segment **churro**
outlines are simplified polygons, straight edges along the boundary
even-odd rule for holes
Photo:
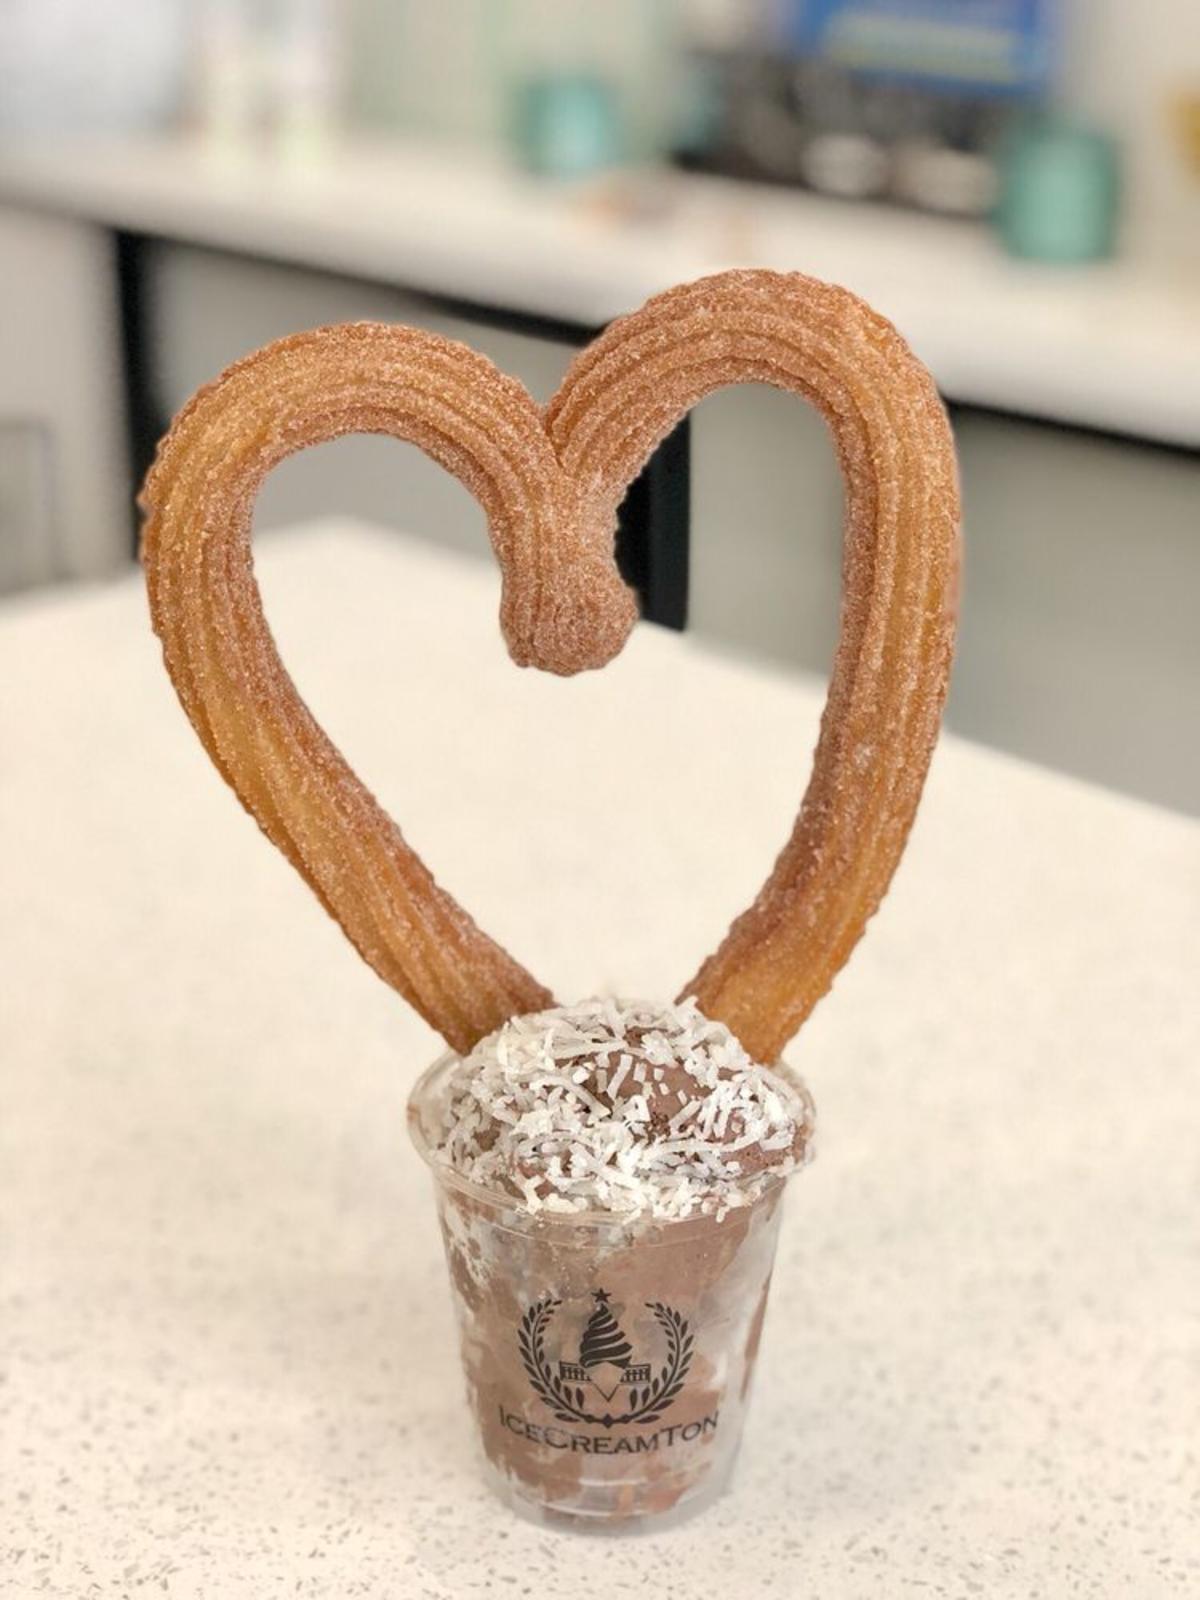
[[[771,1063],[829,986],[885,893],[909,832],[936,737],[952,653],[957,581],[959,500],[950,431],[931,379],[890,324],[848,292],[800,275],[736,270],[671,290],[611,326],[577,358],[544,415],[520,384],[462,345],[414,329],[357,323],[295,335],[246,358],[198,393],[175,421],[143,490],[145,560],[154,622],[176,690],[211,758],[271,840],[287,855],[368,962],[461,1052],[514,1016],[549,1006],[551,994],[481,931],[431,875],[310,715],[277,656],[253,574],[249,536],[255,495],[268,470],[292,452],[348,432],[383,432],[413,442],[459,478],[482,503],[502,577],[501,626],[515,662],[565,674],[602,665],[621,649],[636,614],[612,553],[617,511],[629,483],[674,424],[705,395],[730,383],[765,382],[808,398],[828,419],[847,489],[841,632],[811,777],[792,833],[760,894],[681,992],[734,1032],[755,1060]]]

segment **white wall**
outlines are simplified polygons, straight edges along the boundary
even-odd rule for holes
[[[350,96],[357,114],[376,124],[430,132],[454,140],[495,143],[504,139],[510,116],[509,87],[524,68],[597,69],[620,87],[624,120],[635,155],[661,147],[669,105],[662,88],[668,69],[665,53],[671,36],[674,0],[437,0],[358,0],[354,13]]]
[[[503,136],[505,117],[500,73],[520,41],[540,36],[546,53],[570,56],[573,40],[625,84],[633,112],[663,105],[659,57],[673,16],[686,15],[714,38],[728,40],[767,0],[606,0],[473,0],[357,0],[352,98],[360,111],[379,123],[427,129],[455,139],[492,143]],[[1194,181],[1187,178],[1170,130],[1167,100],[1186,85],[1200,93],[1200,0],[1062,0],[1063,97],[1068,107],[1120,135],[1127,175],[1129,242],[1139,250],[1181,249],[1193,241],[1200,256],[1200,201]],[[645,141],[654,133],[648,125],[638,131]]]
[[[1200,259],[1200,188],[1186,173],[1170,127],[1169,99],[1185,88],[1200,94],[1200,4],[1195,0],[1062,0],[1064,35],[1064,99],[1071,108],[1115,131],[1122,140],[1126,176],[1128,243],[1137,250],[1184,250]]]

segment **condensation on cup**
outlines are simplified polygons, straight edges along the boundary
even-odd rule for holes
[[[623,1221],[609,1213],[531,1212],[520,1199],[474,1185],[431,1155],[443,1131],[447,1082],[459,1059],[451,1054],[434,1063],[417,1084],[409,1103],[409,1128],[416,1147],[431,1167],[457,1318],[468,1398],[478,1426],[489,1479],[504,1501],[536,1521],[616,1532],[650,1522],[659,1528],[703,1509],[719,1495],[729,1479],[739,1444],[769,1290],[786,1178],[778,1178],[747,1205],[675,1221]]]

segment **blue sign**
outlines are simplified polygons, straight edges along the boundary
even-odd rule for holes
[[[990,94],[1028,95],[1046,86],[1052,62],[1055,0],[792,0],[790,40],[802,54],[820,57],[857,72],[941,88]]]

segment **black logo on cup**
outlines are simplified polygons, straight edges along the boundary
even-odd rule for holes
[[[602,1289],[594,1292],[594,1304],[581,1335],[577,1359],[552,1361],[544,1349],[547,1330],[563,1302],[549,1296],[529,1307],[520,1321],[518,1340],[522,1361],[533,1388],[560,1421],[576,1421],[604,1427],[657,1421],[680,1393],[692,1359],[693,1339],[688,1323],[677,1311],[660,1302],[646,1302],[665,1338],[665,1360],[655,1373],[651,1363],[633,1360],[634,1352],[609,1303],[609,1293]],[[602,1415],[593,1409],[601,1399],[607,1408]],[[625,1408],[613,1415],[613,1405]]]

